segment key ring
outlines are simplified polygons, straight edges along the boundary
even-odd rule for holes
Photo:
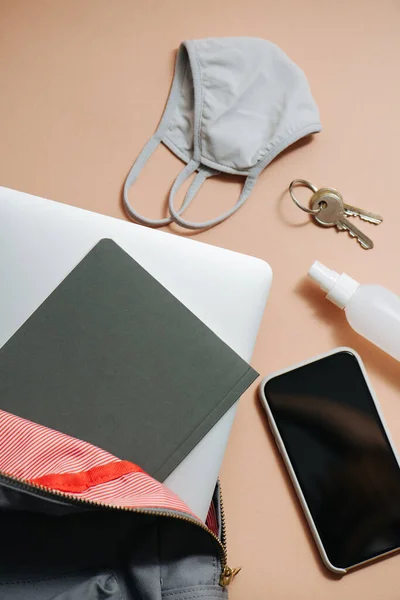
[[[290,195],[293,201],[296,205],[299,208],[303,211],[309,214],[315,215],[319,213],[322,209],[322,207],[315,209],[311,209],[306,207],[302,205],[296,197],[293,191],[293,187],[300,186],[306,187],[314,193],[318,191],[318,188],[317,188],[307,180],[299,179],[295,179],[290,183],[289,190]]]

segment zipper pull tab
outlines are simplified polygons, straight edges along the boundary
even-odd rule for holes
[[[222,572],[219,583],[220,583],[220,586],[225,587],[229,586],[232,581],[240,571],[241,571],[242,567],[235,568],[233,569],[227,566],[225,566]]]

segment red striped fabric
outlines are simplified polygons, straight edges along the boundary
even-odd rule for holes
[[[5,474],[55,490],[65,491],[56,486],[69,486],[68,494],[74,497],[122,508],[155,508],[183,512],[197,519],[187,506],[173,492],[131,463],[131,467],[127,468],[127,461],[121,461],[116,457],[90,444],[0,410],[0,471]],[[59,477],[65,473],[69,477]],[[76,475],[75,480],[70,477]],[[80,477],[80,484],[76,483]]]
[[[217,536],[218,536],[219,532],[219,527],[217,513],[215,506],[214,501],[212,501],[210,507],[207,517],[206,522],[207,527]]]
[[[24,479],[33,479],[51,473],[79,472],[92,467],[117,461],[117,458],[102,450],[89,444],[0,410],[0,470],[13,476]]]

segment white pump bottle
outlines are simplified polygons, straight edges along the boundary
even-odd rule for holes
[[[326,297],[340,308],[344,309],[348,322],[355,331],[400,361],[400,297],[382,286],[373,284],[360,284],[346,274],[340,274],[328,268],[316,260],[308,272],[309,277],[319,284],[324,291],[328,292]]]

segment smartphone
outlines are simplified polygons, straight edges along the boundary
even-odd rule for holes
[[[355,351],[348,348],[340,348],[265,378],[260,385],[260,397],[279,450],[290,476],[324,563],[333,572],[343,574],[354,568],[400,550],[400,473],[399,460],[377,400],[372,390],[362,361]]]

